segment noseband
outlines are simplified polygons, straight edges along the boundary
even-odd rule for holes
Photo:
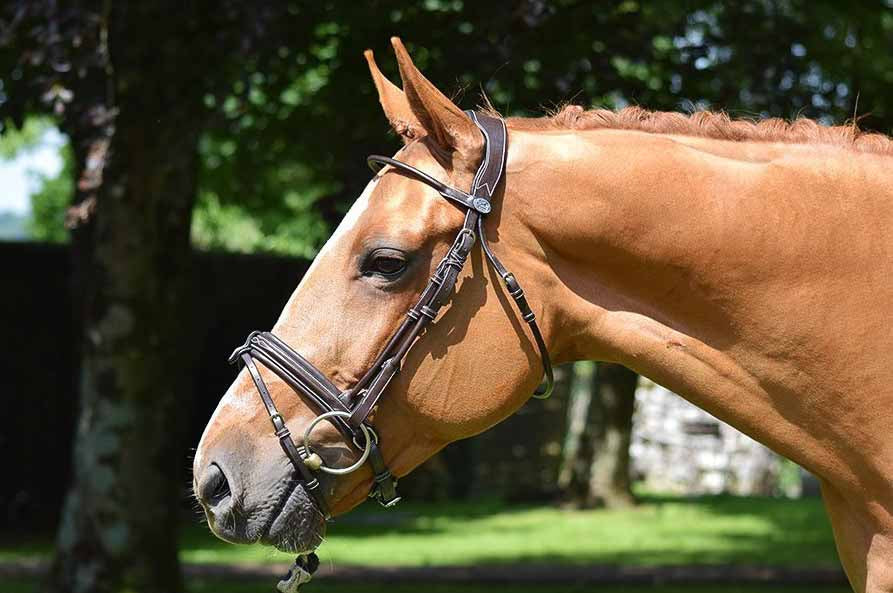
[[[477,237],[490,264],[503,281],[525,322],[529,325],[540,355],[544,372],[544,382],[532,396],[541,399],[549,398],[553,385],[553,371],[547,348],[532,311],[517,280],[491,251],[484,232],[483,219],[491,210],[491,200],[503,176],[507,149],[507,131],[502,119],[472,112],[466,112],[484,136],[484,158],[474,178],[470,193],[447,186],[419,169],[389,157],[372,155],[366,159],[375,172],[386,164],[433,188],[443,197],[467,211],[464,222],[448,252],[439,264],[414,306],[409,309],[403,322],[388,341],[368,370],[354,386],[342,392],[323,373],[284,342],[270,332],[254,332],[230,357],[230,363],[242,362],[252,378],[269,415],[282,448],[293,465],[305,489],[314,499],[322,513],[328,518],[329,512],[315,473],[319,471],[332,474],[351,473],[369,462],[375,480],[369,496],[388,508],[397,503],[396,480],[385,464],[379,446],[378,436],[367,419],[418,337],[434,319],[453,291],[458,278]],[[295,443],[254,362],[258,360],[322,413],[306,427],[301,444]],[[311,448],[311,430],[322,421],[329,421],[362,455],[355,463],[345,468],[329,468]]]

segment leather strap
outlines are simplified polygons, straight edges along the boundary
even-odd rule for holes
[[[546,399],[551,395],[554,384],[554,373],[546,344],[523,290],[514,275],[510,273],[492,251],[486,239],[482,218],[492,209],[491,201],[503,177],[507,152],[507,132],[504,120],[467,110],[468,115],[480,130],[484,138],[484,157],[473,179],[470,194],[453,189],[416,168],[393,158],[376,155],[369,156],[366,161],[376,172],[380,165],[390,165],[430,186],[455,203],[464,204],[473,203],[475,207],[467,209],[466,218],[457,240],[464,237],[471,237],[466,249],[457,249],[456,243],[439,265],[427,288],[436,285],[436,294],[430,303],[426,299],[427,290],[409,313],[418,312],[426,314],[433,320],[437,312],[454,288],[455,283],[474,241],[475,233],[479,239],[487,259],[502,280],[513,299],[523,319],[530,328],[543,365],[544,381],[532,395],[538,399]],[[355,426],[370,413],[381,393],[370,392],[365,395],[374,400],[360,402],[361,409],[355,408],[349,423]],[[446,195],[445,189],[452,189],[452,195]],[[375,364],[367,374],[375,371]]]
[[[374,482],[370,495],[386,506],[392,506],[400,499],[396,492],[396,480],[386,466],[373,428],[367,421],[390,382],[399,371],[403,360],[425,328],[434,321],[454,290],[458,278],[475,243],[479,239],[488,261],[503,281],[524,320],[529,326],[542,360],[545,383],[534,393],[534,397],[545,398],[551,393],[554,380],[550,358],[536,319],[516,278],[505,267],[490,249],[484,230],[483,219],[492,209],[492,199],[503,177],[507,148],[507,131],[503,120],[474,112],[466,112],[479,129],[484,139],[484,157],[473,179],[470,193],[450,187],[417,168],[390,157],[371,154],[366,160],[373,169],[387,165],[433,188],[443,197],[466,211],[466,216],[453,244],[438,264],[429,282],[397,330],[356,385],[343,394],[319,369],[271,332],[253,332],[230,357],[230,362],[242,362],[248,370],[264,404],[282,448],[300,476],[305,488],[314,498],[323,513],[328,516],[327,507],[320,492],[319,482],[304,462],[310,452],[295,445],[288,428],[276,407],[254,361],[258,360],[323,413],[335,411],[349,413],[349,418],[333,417],[328,419],[346,439],[360,449],[370,447],[367,461],[372,469]],[[364,429],[374,436],[369,444],[365,442]]]
[[[319,482],[304,463],[303,447],[299,450],[292,440],[290,431],[279,413],[251,356],[248,352],[243,352],[240,357],[256,386],[274,427],[274,433],[277,437],[284,452],[300,476],[304,488],[317,504],[321,513],[328,518],[329,514],[328,506],[322,495]]]

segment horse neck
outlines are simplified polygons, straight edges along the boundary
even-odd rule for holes
[[[742,144],[620,131],[511,133],[505,208],[529,230],[527,251],[542,271],[527,292],[540,304],[552,347],[558,360],[593,359],[619,362],[660,383],[829,480],[845,484],[864,483],[866,474],[890,476],[893,466],[890,445],[878,436],[889,432],[863,395],[874,388],[889,393],[891,374],[881,356],[863,351],[869,343],[893,347],[885,313],[893,288],[878,269],[876,241],[893,253],[893,243],[881,233],[893,223],[889,162],[880,157],[814,147]],[[858,355],[861,366],[855,373],[851,361]],[[848,324],[860,327],[857,340]],[[866,460],[866,449],[877,456]]]

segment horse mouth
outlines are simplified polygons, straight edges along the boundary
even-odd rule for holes
[[[302,554],[312,552],[322,543],[325,532],[325,518],[298,480],[291,480],[289,485],[284,491],[271,511],[266,525],[259,540],[261,544],[271,546],[282,552]]]

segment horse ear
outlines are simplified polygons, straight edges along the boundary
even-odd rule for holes
[[[392,37],[391,42],[395,51],[406,97],[411,108],[429,136],[442,148],[451,152],[457,152],[468,158],[476,157],[483,147],[483,140],[477,127],[466,114],[441,92],[417,69],[399,37]]]
[[[425,130],[412,110],[406,96],[402,90],[388,80],[379,69],[375,61],[372,50],[368,49],[364,52],[372,78],[378,93],[380,103],[393,130],[407,142],[425,135]]]

